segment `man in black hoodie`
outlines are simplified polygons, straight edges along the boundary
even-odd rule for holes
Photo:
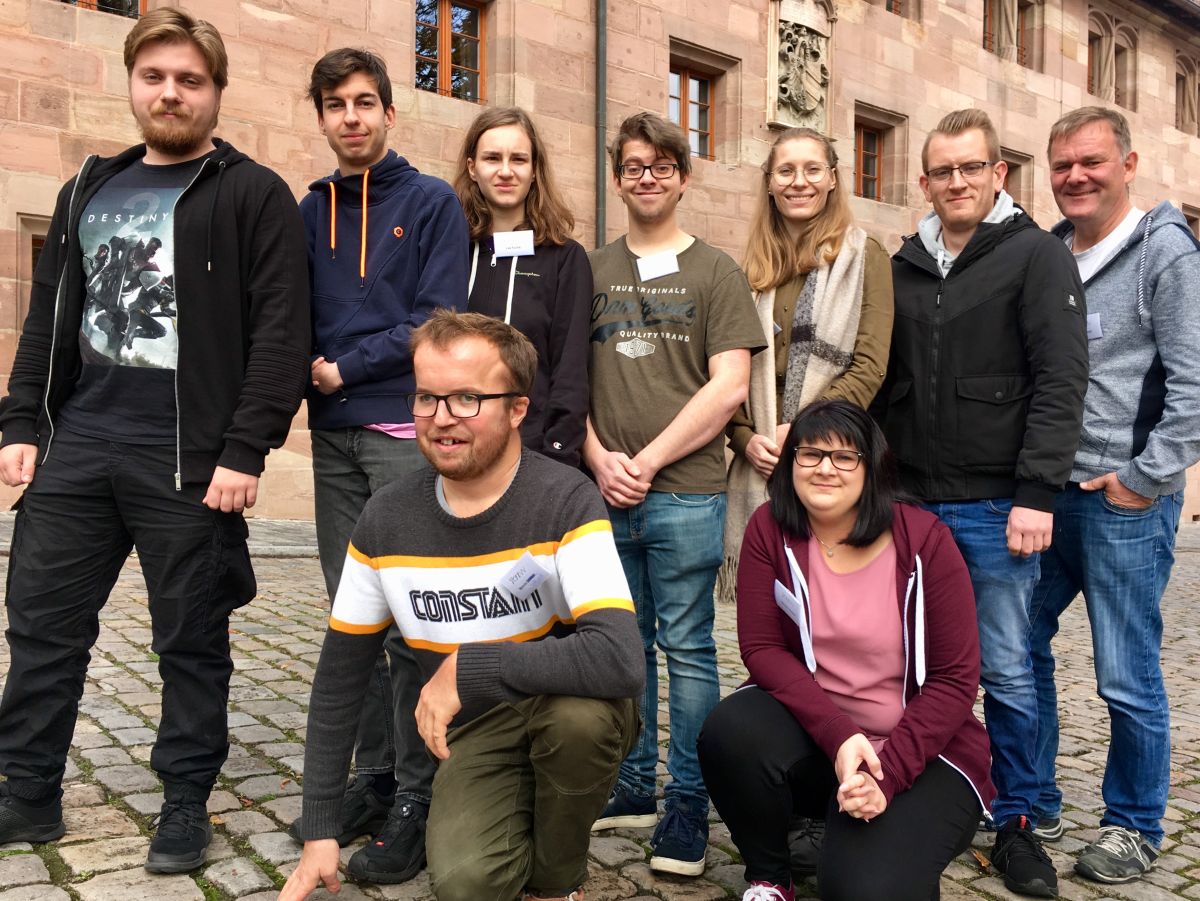
[[[232,665],[228,633],[229,614],[255,596],[243,509],[254,505],[265,456],[284,441],[304,387],[309,334],[304,237],[293,197],[282,179],[213,136],[227,74],[226,49],[216,28],[174,8],[159,8],[138,20],[124,43],[131,107],[146,142],[109,159],[89,158],[60,194],[34,278],[30,306],[0,413],[0,478],[10,486],[26,485],[14,528],[7,596],[10,665],[0,712],[0,843],[50,841],[64,835],[61,782],[100,612],[130,550],[136,547],[147,585],[154,644],[163,685],[160,730],[149,761],[163,782],[165,799],[145,867],[152,872],[186,872],[202,866],[211,835],[205,803],[228,752],[226,709]],[[148,313],[142,295],[170,283],[172,296]],[[83,254],[103,240],[113,250],[101,261]],[[159,327],[139,327],[138,311]]]
[[[1011,891],[1047,897],[1058,894],[1055,869],[1035,837],[1037,707],[1030,660],[1029,604],[1039,573],[1039,553],[1049,547],[1055,498],[1069,477],[1078,439],[1088,375],[1083,290],[1071,255],[1017,206],[1003,189],[1006,170],[995,129],[984,111],[971,109],[949,113],[928,136],[922,155],[921,188],[933,208],[893,258],[895,313],[889,371],[876,403],[905,488],[948,524],[969,568],[977,606],[985,716],[992,749],[992,778],[998,793],[991,812],[999,830],[991,858]]]

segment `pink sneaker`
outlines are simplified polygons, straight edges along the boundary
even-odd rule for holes
[[[751,882],[749,887],[742,897],[742,901],[795,901],[794,890],[793,886],[786,886],[760,881]]]

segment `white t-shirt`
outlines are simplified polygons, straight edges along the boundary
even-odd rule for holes
[[[1081,281],[1085,283],[1122,248],[1136,229],[1138,224],[1145,215],[1144,211],[1133,207],[1116,227],[1099,242],[1086,250],[1076,253],[1073,250],[1074,230],[1066,237],[1066,244],[1071,248],[1079,270]]]

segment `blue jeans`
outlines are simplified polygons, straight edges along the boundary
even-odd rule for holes
[[[1051,640],[1058,631],[1060,615],[1082,590],[1091,628],[1098,693],[1109,708],[1111,737],[1102,789],[1106,810],[1100,824],[1135,829],[1157,847],[1164,835],[1159,821],[1165,812],[1169,783],[1170,747],[1168,702],[1160,668],[1162,629],[1160,602],[1174,563],[1174,542],[1183,503],[1183,492],[1159,497],[1146,510],[1129,510],[1112,505],[1101,491],[1088,492],[1069,485],[1056,503],[1053,545],[1043,557],[1042,577],[1034,594],[1031,611],[1031,645],[1037,692],[1039,725],[1036,761],[1039,789],[1034,810],[1044,816],[1058,816],[1063,798],[1055,783],[1055,761],[1058,749],[1058,720]]]
[[[984,690],[984,714],[992,752],[991,776],[998,793],[991,811],[997,825],[1019,815],[1033,816],[1037,794],[1035,747],[1038,726],[1037,701],[1029,649],[1029,614],[1031,597],[1039,576],[1039,554],[1024,558],[1008,554],[1006,530],[1012,499],[992,499],[966,502],[927,504],[926,508],[938,516],[950,529],[969,570],[976,601],[981,655],[981,684]]]
[[[723,533],[726,503],[725,494],[678,494],[650,491],[643,502],[631,508],[608,507],[617,548],[632,593],[645,650],[647,674],[645,694],[642,703],[643,728],[634,749],[622,763],[618,779],[624,786],[642,794],[653,794],[658,760],[658,687],[656,645],[665,653],[669,681],[668,698],[670,733],[667,766],[671,779],[664,791],[668,804],[680,800],[699,813],[707,813],[708,797],[699,767],[697,743],[701,726],[720,697],[713,635],[715,579],[723,558]]]

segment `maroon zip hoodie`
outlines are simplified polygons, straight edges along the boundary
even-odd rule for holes
[[[884,774],[880,787],[888,801],[910,787],[929,762],[939,757],[967,778],[986,811],[996,794],[990,779],[989,737],[972,711],[978,688],[980,661],[974,597],[968,571],[948,529],[934,515],[912,505],[896,503],[891,531],[896,551],[897,600],[902,616],[903,632],[894,637],[905,648],[904,711],[879,755]],[[801,629],[775,602],[776,582],[798,599],[807,618],[807,584],[797,586],[785,551],[785,536],[765,503],[750,518],[742,548],[737,579],[738,631],[741,653],[752,683],[766,691],[787,708],[832,761],[843,742],[861,729],[821,688],[806,665]],[[807,582],[808,539],[786,538],[803,579]]]

